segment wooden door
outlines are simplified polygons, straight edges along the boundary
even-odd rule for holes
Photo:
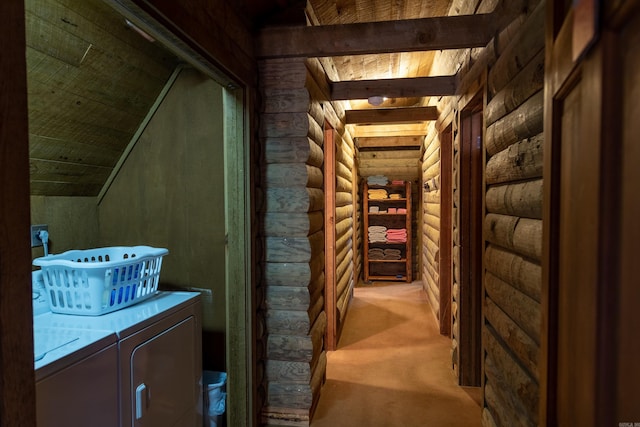
[[[541,383],[540,425],[557,426],[601,426],[640,422],[640,407],[633,389],[639,383],[637,362],[632,360],[638,349],[637,324],[632,313],[638,300],[637,274],[629,275],[635,269],[632,261],[625,265],[625,255],[638,250],[637,218],[640,208],[637,185],[622,179],[625,170],[630,178],[638,178],[637,120],[628,113],[637,109],[638,79],[638,2],[610,2],[599,11],[594,2],[551,1],[547,4],[545,92],[545,188],[543,280],[543,321],[540,376]],[[634,184],[635,191],[623,192]],[[597,35],[596,21],[602,24]],[[635,233],[636,239],[627,239]]]

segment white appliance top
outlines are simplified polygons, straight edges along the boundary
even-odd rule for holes
[[[158,316],[164,317],[194,302],[199,296],[198,292],[159,291],[156,295],[139,303],[113,312],[98,316],[91,316],[60,314],[48,312],[34,317],[34,324],[40,324],[55,328],[66,328],[99,331],[107,331],[115,333],[119,339],[124,338],[132,333],[158,320]]]
[[[117,311],[99,316],[89,316],[58,314],[49,311],[34,315],[34,348],[36,379],[42,378],[52,372],[69,365],[95,352],[100,350],[174,312],[196,301],[200,297],[198,292],[177,292],[161,291],[155,296],[136,304]]]
[[[117,342],[117,335],[110,331],[97,331],[70,329],[51,328],[41,325],[34,325],[34,366],[36,373],[36,381],[63,367],[69,366],[102,349]]]

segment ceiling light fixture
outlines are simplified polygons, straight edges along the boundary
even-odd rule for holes
[[[155,40],[154,38],[127,19],[125,19],[127,26],[131,28],[148,41],[153,43]]]
[[[387,98],[382,96],[372,96],[368,98],[368,102],[370,105],[377,106],[381,105]]]

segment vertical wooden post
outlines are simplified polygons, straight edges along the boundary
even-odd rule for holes
[[[253,304],[252,274],[251,207],[250,151],[248,142],[249,124],[245,116],[245,97],[249,96],[244,90],[224,90],[225,138],[225,190],[227,207],[225,215],[227,234],[234,238],[228,239],[227,248],[226,310],[227,316],[227,357],[226,362],[229,373],[228,390],[231,397],[227,405],[229,425],[255,425],[254,395],[255,385],[254,324],[255,308]]]
[[[335,205],[336,205],[335,194],[335,149],[334,130],[327,121],[325,123],[324,134],[324,179],[325,201],[324,217],[325,239],[325,310],[327,318],[327,324],[325,342],[326,350],[331,351],[335,350],[337,346],[337,318],[336,273]]]
[[[0,426],[35,426],[35,390],[33,356],[31,293],[31,254],[28,241],[30,220],[29,189],[29,169],[28,120],[25,48],[25,19],[24,2],[20,1],[0,2],[0,14],[5,21],[0,28],[0,38],[4,41],[0,60],[0,215],[2,219],[0,230]]]

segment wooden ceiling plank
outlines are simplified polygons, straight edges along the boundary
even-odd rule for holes
[[[450,76],[443,76],[373,80],[345,81],[331,83],[331,100],[343,100],[366,99],[373,96],[382,96],[388,98],[424,97],[429,96],[446,96],[455,95],[457,86],[458,77],[455,74]]]
[[[415,123],[434,120],[438,119],[438,111],[436,106],[429,107],[400,108],[394,109],[390,108],[376,109],[352,110],[346,110],[346,124],[362,124],[385,123]]]
[[[86,165],[67,162],[61,162],[42,159],[38,159],[30,158],[30,176],[32,181],[45,181],[63,183],[68,183],[81,182],[82,184],[95,185],[102,184],[108,177],[112,169],[93,165]]]
[[[62,61],[27,47],[26,51],[29,82],[36,81],[55,89],[72,91],[78,95],[120,109],[128,111],[134,110],[140,114],[145,114],[173,70],[168,70],[166,77],[162,79],[151,79],[140,70],[136,69],[129,69],[127,73],[122,73],[117,66],[109,62],[105,54],[92,49],[87,56],[98,56],[95,61],[85,62],[83,68],[69,67]]]
[[[101,187],[101,184],[86,184],[79,182],[56,182],[46,181],[30,180],[30,195],[53,196],[95,196],[99,191]]]
[[[497,25],[500,20],[493,12],[488,14],[438,17],[392,21],[357,23],[344,25],[272,27],[261,30],[258,38],[256,51],[259,58],[293,57],[322,57],[436,50],[483,47],[492,39],[498,29]]]
[[[74,67],[79,67],[86,53],[91,46],[91,44],[85,40],[38,17],[27,11],[25,15],[25,19],[28,37],[26,45],[30,47],[62,61],[65,63]]]
[[[60,161],[67,161],[79,164],[84,164],[101,166],[106,167],[113,167],[121,154],[121,150],[104,145],[96,144],[92,145],[77,141],[71,140],[63,140],[31,134],[29,136],[29,149],[31,158],[36,158]]]
[[[32,16],[27,23],[27,46],[43,45],[44,49],[50,49],[49,45],[58,40],[60,45],[76,39],[84,44],[80,53],[74,55],[79,62],[70,64],[79,67],[84,61],[86,52],[93,50],[104,52],[109,61],[120,67],[121,72],[134,68],[142,70],[152,79],[164,79],[180,61],[162,50],[154,43],[149,42],[127,27],[123,18],[113,18],[118,14],[108,13],[108,7],[100,2],[88,2],[70,1],[68,5],[42,0],[32,0],[27,3],[28,17]],[[49,33],[56,36],[42,38]]]
[[[90,99],[78,94],[68,92],[64,90],[55,89],[48,85],[33,79],[29,79],[28,91],[29,111],[37,111],[44,112],[49,111],[61,120],[60,125],[64,126],[64,120],[85,120],[89,123],[108,128],[112,128],[127,132],[134,132],[144,116],[144,112],[138,111],[125,110],[125,106],[115,107]]]

